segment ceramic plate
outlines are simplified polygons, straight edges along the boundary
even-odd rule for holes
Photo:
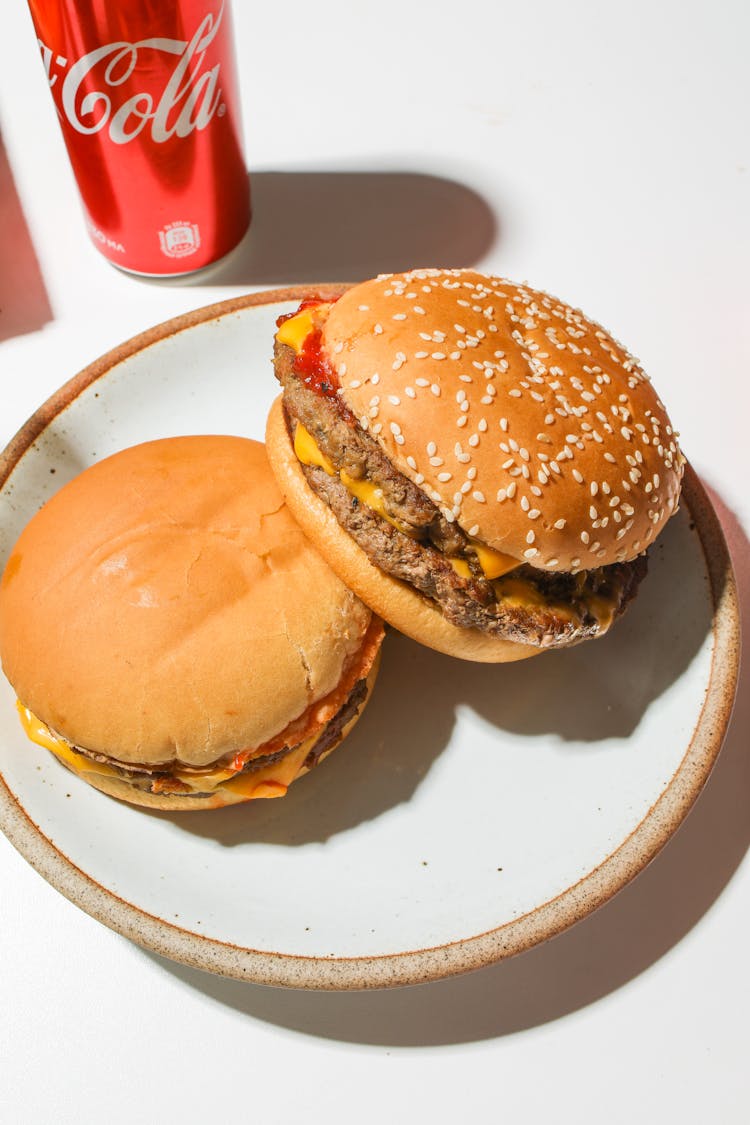
[[[650,573],[634,605],[609,636],[567,652],[507,666],[473,665],[438,655],[392,633],[385,642],[381,675],[369,707],[346,745],[284,798],[211,812],[165,814],[140,811],[97,793],[24,738],[8,683],[0,683],[0,823],[13,844],[44,877],[85,911],[140,944],[179,961],[229,976],[272,984],[334,989],[375,987],[428,980],[487,964],[540,942],[593,911],[644,867],[675,830],[699,793],[719,750],[733,701],[738,654],[737,594],[718,522],[696,477],[688,470],[683,505],[652,551]],[[174,434],[232,432],[262,439],[267,410],[276,392],[269,359],[276,316],[292,309],[301,292],[279,289],[203,309],[163,325],[123,345],[81,373],[42,406],[5,452],[0,467],[0,567],[25,522],[60,485],[97,459],[138,441]]]

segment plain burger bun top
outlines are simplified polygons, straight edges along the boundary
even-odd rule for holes
[[[63,487],[27,525],[10,557],[0,584],[0,654],[5,672],[23,704],[70,743],[128,763],[209,765],[226,753],[263,744],[338,685],[347,666],[361,646],[372,615],[311,547],[286,509],[260,443],[235,437],[198,436],[160,440],[132,447],[94,465]]]
[[[470,270],[422,270],[380,277],[349,289],[333,306],[323,329],[323,348],[338,373],[343,400],[400,471],[418,485],[471,537],[543,570],[575,571],[632,559],[645,550],[677,507],[683,461],[666,411],[638,363],[608,333],[577,310],[542,292]]]

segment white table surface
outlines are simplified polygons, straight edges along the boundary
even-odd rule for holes
[[[711,490],[731,547],[747,610],[750,570],[746,416],[750,365],[750,126],[749,7],[740,0],[605,4],[591,0],[414,4],[384,0],[377,5],[234,2],[249,166],[254,174],[255,220],[245,246],[224,269],[189,285],[141,282],[115,271],[89,246],[26,6],[4,3],[0,55],[0,447],[59,384],[121,340],[180,312],[253,289],[312,279],[352,279],[410,265],[472,265],[547,288],[602,321],[640,357],[669,407],[689,457]],[[255,1121],[340,1123],[394,1121],[746,1122],[748,1118],[748,934],[750,895],[750,695],[745,671],[731,729],[715,772],[683,828],[646,871],[597,914],[543,947],[470,976],[391,992],[317,995],[225,981],[151,956],[88,917],[53,890],[0,837],[0,1119],[9,1123]]]

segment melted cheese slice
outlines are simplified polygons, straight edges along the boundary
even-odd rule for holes
[[[276,338],[279,342],[292,348],[296,354],[300,353],[303,347],[305,339],[315,326],[314,313],[318,319],[321,313],[330,308],[330,302],[322,302],[303,310],[286,320],[282,322],[276,333]]]
[[[301,350],[305,339],[313,327],[312,313],[309,308],[283,322],[276,333],[276,338],[279,342],[292,348],[298,355]]]
[[[239,774],[234,771],[222,769],[197,774],[178,770],[172,771],[172,777],[188,785],[195,793],[210,793],[220,786],[243,797],[270,798],[283,796],[297,775],[321,732],[317,731],[281,760],[254,771]],[[17,701],[17,707],[23,728],[30,740],[52,752],[70,768],[85,779],[86,773],[126,780],[118,770],[106,764],[94,761],[73,749],[70,745],[56,735],[26,707]]]
[[[525,579],[511,577],[498,580],[494,585],[497,598],[512,606],[524,609],[530,607],[550,606],[556,615],[567,619],[577,625],[581,623],[581,613],[571,606],[559,603],[550,603],[531,582]],[[587,613],[598,622],[598,635],[603,635],[613,622],[617,604],[614,598],[607,598],[599,594],[578,595],[577,600]]]
[[[310,433],[301,423],[296,423],[294,438],[294,450],[299,461],[304,464],[320,467],[330,476],[336,476],[335,467],[328,457],[322,452]]]
[[[486,579],[494,580],[520,566],[519,559],[491,548],[475,540],[470,540],[469,548],[476,556]]]
[[[414,529],[391,516],[386,510],[381,489],[370,481],[352,477],[344,470],[340,470],[339,478],[348,491],[399,530],[413,537],[417,534]],[[320,467],[330,476],[336,476],[336,470],[332,462],[320,449],[312,435],[301,423],[296,422],[293,444],[296,456],[301,463]],[[515,568],[520,564],[516,558],[497,551],[475,540],[470,540],[468,549],[474,552],[486,577],[493,580]],[[460,558],[449,558],[450,562],[457,574],[464,578],[471,578],[471,570],[468,562]]]

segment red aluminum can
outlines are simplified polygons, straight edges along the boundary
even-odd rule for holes
[[[45,69],[82,200],[88,229],[95,246],[106,258],[123,269],[145,275],[168,276],[194,272],[224,256],[242,239],[250,220],[249,182],[242,146],[239,98],[229,0],[29,0]]]

